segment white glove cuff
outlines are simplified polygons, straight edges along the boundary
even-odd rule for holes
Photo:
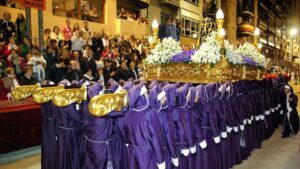
[[[196,153],[196,145],[194,146],[189,148],[191,153],[194,154]]]
[[[207,143],[205,139],[199,143],[199,146],[203,149],[205,149],[207,147]]]
[[[179,161],[178,157],[176,158],[171,158],[172,162],[175,167],[178,167],[179,165]]]
[[[158,168],[159,169],[166,169],[166,165],[165,161],[161,162],[163,163],[157,164]]]
[[[227,138],[227,132],[225,131],[226,132],[221,132],[221,137],[223,138]]]
[[[220,140],[220,136],[215,137],[213,138],[215,143],[220,143],[221,139]]]
[[[182,154],[187,157],[189,154],[190,150],[188,149],[181,149],[181,154]]]

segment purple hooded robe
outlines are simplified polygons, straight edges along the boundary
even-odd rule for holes
[[[164,153],[164,144],[163,133],[161,129],[158,114],[149,107],[149,102],[148,98],[144,84],[140,84],[131,88],[128,95],[129,105],[129,111],[125,113],[124,120],[124,135],[126,142],[128,146],[127,150],[128,158],[128,167],[131,169],[156,169],[165,168]]]

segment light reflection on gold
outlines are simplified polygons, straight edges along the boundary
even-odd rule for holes
[[[116,93],[100,95],[96,96],[91,99],[88,107],[91,114],[97,117],[102,117],[108,114],[113,111],[121,111],[124,106],[125,108],[128,104],[127,93],[127,91],[123,89]]]
[[[82,88],[68,89],[64,89],[59,91],[55,94],[53,98],[53,102],[56,106],[60,107],[64,107],[69,105],[75,102],[77,103],[81,103],[83,100],[87,100],[87,87],[85,86],[80,87]]]
[[[27,98],[31,96],[36,89],[40,88],[40,85],[38,84],[34,85],[29,85],[23,86],[19,86],[13,89],[11,93],[12,93],[12,97],[16,100],[22,100]]]

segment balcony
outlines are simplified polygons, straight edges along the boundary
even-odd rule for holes
[[[180,0],[160,0],[160,4],[171,5],[172,6],[179,7],[180,5]]]
[[[147,34],[147,27],[150,26],[144,23],[139,23],[135,21],[130,21],[121,19],[117,19],[116,22],[116,27],[117,33],[123,35],[121,34],[125,34],[123,33],[130,35],[134,34],[137,37],[141,37],[143,35]]]

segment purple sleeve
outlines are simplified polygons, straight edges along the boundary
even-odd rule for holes
[[[193,128],[195,135],[195,136],[197,139],[197,141],[201,141],[205,139],[203,136],[202,132],[200,131],[202,130],[200,125],[201,123],[201,114],[198,112],[194,112],[193,115]]]
[[[149,132],[151,139],[152,148],[154,149],[154,153],[156,157],[157,163],[159,164],[163,162],[164,162],[164,153],[163,148],[164,150],[164,145],[162,131],[160,126],[161,126],[159,121],[158,114],[155,112],[151,112],[153,111],[149,112],[148,124],[149,128]]]
[[[225,108],[224,103],[221,102],[221,104],[218,104],[221,106],[219,112],[218,110],[218,114],[220,119],[221,124],[220,122],[221,126],[220,124],[221,129],[220,127],[221,132],[226,132],[227,121],[225,112]]]
[[[219,136],[220,138],[220,133],[217,123],[218,125],[217,116],[217,112],[213,109],[215,108],[211,107],[210,112],[204,112],[209,114],[209,122],[213,135],[214,138],[217,138],[217,136],[220,140]],[[216,143],[220,141],[217,141],[215,140]]]
[[[167,144],[171,154],[172,158],[177,158],[177,147],[175,134],[176,132],[175,126],[173,122],[172,114],[168,112],[165,115],[164,128],[164,132],[166,139]]]
[[[193,132],[192,128],[193,130],[193,121],[191,112],[186,109],[184,110],[186,110],[185,115],[186,116],[185,119],[186,117],[185,123],[186,121],[185,126],[185,131],[187,136],[189,147],[191,147],[195,146],[194,136]]]

